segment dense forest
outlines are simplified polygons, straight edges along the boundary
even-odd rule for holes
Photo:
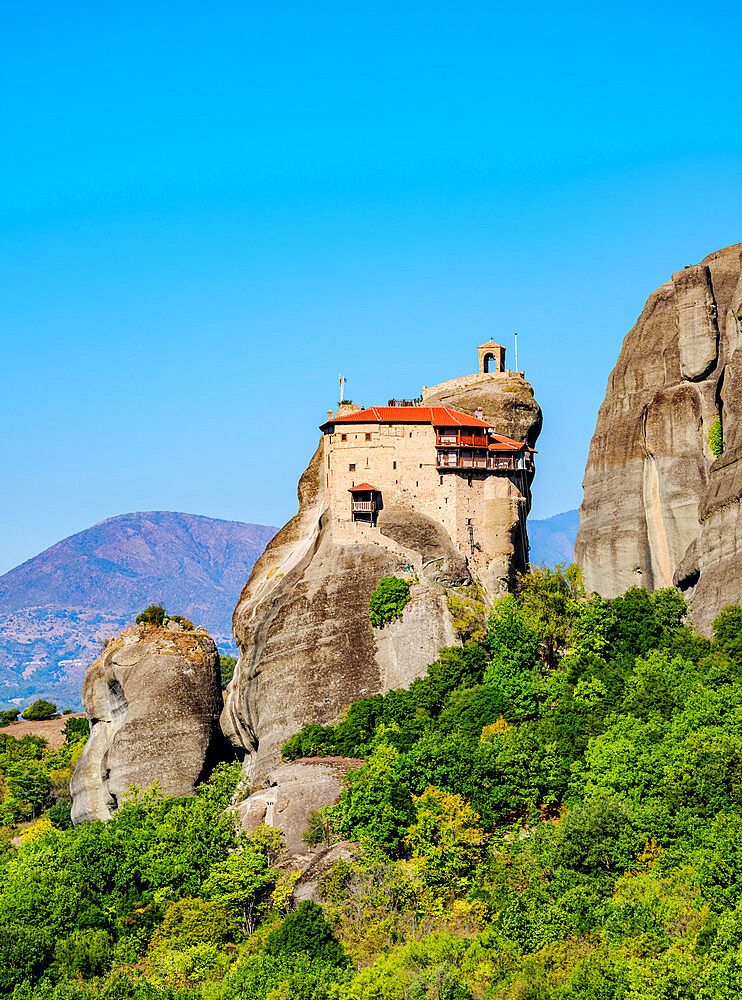
[[[520,580],[517,592],[486,610],[474,589],[450,597],[462,646],[447,648],[412,687],[357,701],[334,727],[307,726],[284,745],[285,759],[339,754],[365,761],[350,773],[340,802],[310,817],[305,837],[310,846],[349,840],[356,858],[337,861],[322,878],[320,902],[291,903],[296,876],[284,862],[278,833],[263,827],[250,837],[239,831],[229,806],[246,794],[237,765],[224,765],[192,798],[164,798],[157,789],[135,789],[110,822],[70,827],[63,786],[86,735],[71,725],[64,749],[52,752],[37,739],[1,737],[5,835],[0,843],[0,994],[18,1000],[86,1000],[93,997],[214,1000],[621,1000],[738,998],[742,971],[742,608],[724,608],[708,641],[685,624],[686,606],[678,591],[633,589],[611,601],[584,594],[577,569],[534,569]]]

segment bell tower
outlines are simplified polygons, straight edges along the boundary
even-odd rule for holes
[[[506,348],[492,340],[478,346],[479,362],[479,374],[505,372],[505,356]]]

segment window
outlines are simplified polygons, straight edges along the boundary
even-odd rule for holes
[[[366,441],[370,441],[371,439],[371,434],[370,432],[366,432],[365,435],[365,439]]]
[[[393,461],[393,469],[396,470],[397,466],[397,462],[395,461]]]
[[[409,432],[409,438],[412,438],[412,432]]]
[[[419,487],[419,481],[416,481],[416,487]]]
[[[352,472],[356,470],[356,464],[354,463],[350,463],[349,466],[349,471]],[[471,485],[471,480],[470,483]]]
[[[471,487],[472,485],[472,478],[470,475],[468,478],[468,486]]]
[[[341,441],[346,441],[347,439],[347,434],[341,434]]]
[[[444,477],[440,476],[440,485],[443,485],[443,478]]]
[[[330,467],[330,456],[328,455],[327,462],[327,466],[329,470]]]
[[[419,465],[419,468],[422,468],[423,467],[421,462]]]

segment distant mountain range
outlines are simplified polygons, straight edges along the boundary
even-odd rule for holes
[[[81,682],[86,668],[100,652],[103,639],[116,634],[150,603],[163,604],[170,614],[179,613],[207,627],[222,651],[232,651],[231,615],[256,560],[277,530],[273,527],[220,520],[196,515],[160,511],[125,514],[105,521],[60,542],[0,577],[0,702],[27,703],[37,697],[49,698],[61,707],[79,707]]]
[[[562,562],[571,563],[574,559],[574,547],[579,521],[579,511],[575,509],[541,520],[528,518],[528,531],[531,563],[536,564],[543,562],[550,567]]]

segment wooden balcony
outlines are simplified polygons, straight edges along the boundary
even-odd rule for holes
[[[531,470],[531,457],[519,458],[513,456],[479,455],[463,455],[458,451],[439,451],[437,455],[437,469],[475,469],[510,472],[518,469]]]
[[[486,448],[489,443],[489,438],[485,435],[458,432],[454,434],[437,434],[436,439],[436,443],[437,447],[477,447]]]
[[[352,501],[352,513],[375,513],[377,509],[377,504],[373,501]]]

